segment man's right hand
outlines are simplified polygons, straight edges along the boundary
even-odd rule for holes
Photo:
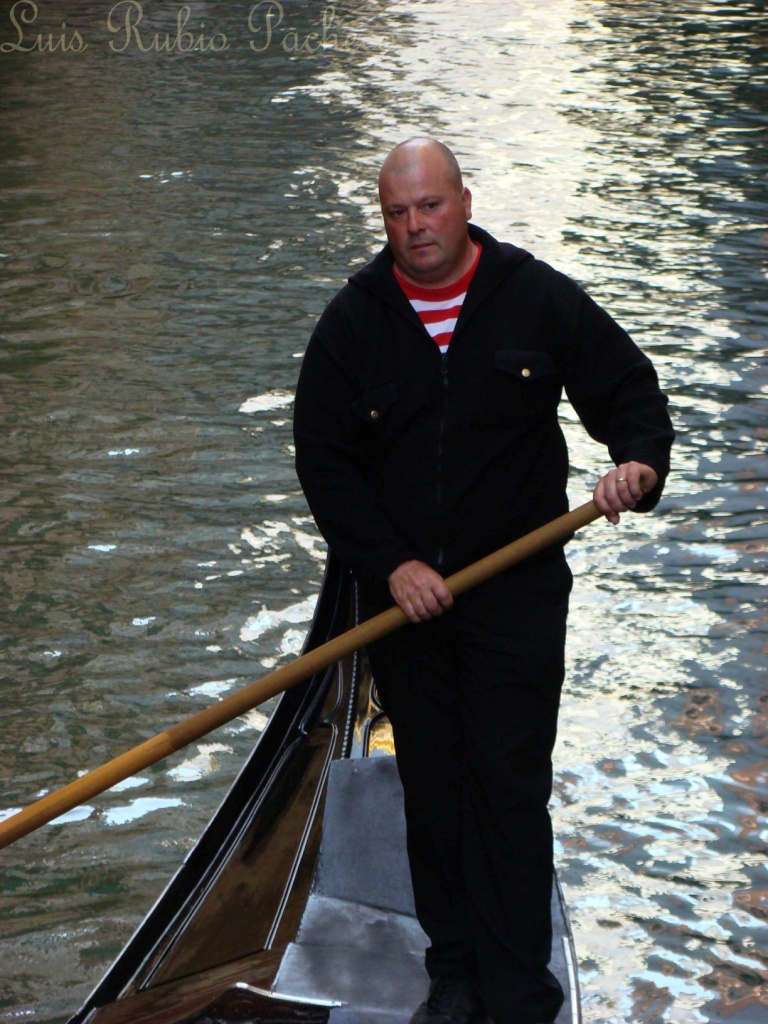
[[[434,618],[451,608],[453,604],[453,598],[441,575],[422,562],[415,559],[403,563],[391,573],[388,579],[390,591],[394,599],[412,623],[416,623]]]

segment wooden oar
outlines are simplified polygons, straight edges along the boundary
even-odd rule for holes
[[[216,729],[368,644],[404,625],[408,620],[400,608],[394,606],[221,700],[214,705],[197,713],[0,822],[0,849]],[[578,529],[601,516],[594,503],[590,501],[519,539],[447,578],[446,583],[452,594],[456,596],[556,542],[565,540]]]

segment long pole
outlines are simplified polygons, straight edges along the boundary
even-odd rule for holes
[[[39,800],[0,823],[0,849],[146,768],[352,653],[404,625],[408,620],[400,608],[394,606],[239,690]],[[556,542],[566,540],[577,530],[598,518],[600,514],[592,500],[445,579],[453,596],[458,595]]]

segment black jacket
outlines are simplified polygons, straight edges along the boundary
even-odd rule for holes
[[[590,435],[608,447],[615,464],[635,459],[656,469],[660,483],[636,507],[645,512],[657,503],[668,469],[673,432],[653,366],[628,336],[579,286],[527,252],[470,225],[470,234],[484,246],[446,357],[430,338],[395,279],[389,246],[352,278],[328,305],[311,337],[298,381],[294,425],[297,471],[318,527],[341,560],[361,579],[384,580],[401,562],[416,557],[446,575],[566,511],[567,451],[556,413],[563,388]]]

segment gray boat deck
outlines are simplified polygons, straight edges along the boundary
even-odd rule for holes
[[[408,1024],[412,1012],[425,996],[429,983],[422,959],[427,940],[416,919],[405,850],[405,827],[400,783],[393,756],[336,761],[331,768],[319,861],[310,897],[295,941],[288,947],[273,986],[272,995],[293,1002],[330,1006],[329,1024]],[[572,955],[572,940],[559,887],[555,886],[553,901],[554,942],[551,969],[560,979],[567,997],[556,1024],[577,1024],[581,1019]]]

